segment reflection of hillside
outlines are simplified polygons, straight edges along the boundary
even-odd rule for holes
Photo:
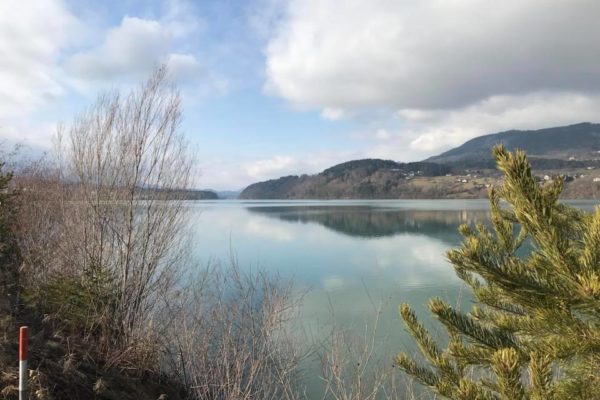
[[[311,222],[317,223],[335,231],[346,235],[364,237],[379,237],[407,233],[420,234],[434,237],[443,241],[453,243],[458,240],[457,226],[461,224],[487,220],[488,211],[478,210],[448,210],[440,211],[388,209],[363,206],[330,207],[322,206],[284,206],[282,207],[248,207],[249,211],[285,221],[306,223]]]

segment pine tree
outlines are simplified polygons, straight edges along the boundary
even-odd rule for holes
[[[600,206],[591,214],[558,202],[564,179],[556,177],[542,186],[535,179],[525,153],[521,151],[511,152],[499,145],[493,151],[498,167],[505,175],[500,188],[490,190],[491,225],[461,226],[460,231],[464,238],[462,246],[446,253],[457,274],[473,290],[474,304],[469,313],[461,312],[438,298],[431,299],[428,307],[448,333],[448,346],[442,349],[406,304],[400,305],[400,314],[423,355],[424,360],[415,360],[402,353],[396,357],[395,365],[443,397],[450,399],[504,399],[509,400],[600,399]]]

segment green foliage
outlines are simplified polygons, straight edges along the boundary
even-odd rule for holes
[[[0,264],[2,264],[1,268],[5,270],[5,264],[9,262],[14,258],[15,252],[14,238],[12,234],[12,227],[14,220],[14,205],[12,201],[14,196],[11,190],[10,192],[9,185],[13,177],[12,173],[7,173],[3,171],[4,163],[0,163]]]
[[[15,321],[12,315],[17,284],[16,273],[18,258],[18,253],[12,229],[14,220],[14,212],[13,195],[9,190],[9,185],[12,178],[12,174],[3,172],[4,164],[0,162],[0,371],[4,371],[13,362],[15,358],[10,346],[5,339],[10,333],[14,332],[15,326]],[[3,377],[0,380],[0,388],[5,383]]]
[[[20,285],[18,269],[21,261],[19,249],[15,235],[16,208],[14,191],[10,188],[10,184],[13,177],[12,173],[3,172],[4,163],[0,162],[0,335],[6,334],[6,330],[12,328],[13,315],[18,303],[17,299]],[[0,354],[3,350],[0,342]],[[0,366],[2,362],[0,359]]]
[[[593,213],[587,213],[557,202],[564,182],[559,176],[543,186],[536,182],[524,151],[510,152],[498,145],[493,152],[499,169],[505,174],[502,187],[490,191],[491,226],[461,226],[460,231],[464,237],[463,246],[448,252],[447,256],[458,274],[474,291],[475,304],[469,313],[456,310],[440,299],[431,299],[429,307],[448,333],[449,343],[446,349],[441,349],[407,305],[400,306],[400,313],[428,365],[402,354],[398,355],[395,362],[398,367],[445,398],[454,399],[600,399],[600,207]]]
[[[118,293],[115,281],[105,269],[96,266],[87,269],[80,275],[54,274],[47,281],[31,287],[27,287],[23,295],[24,302],[30,308],[44,315],[54,323],[55,327],[68,334],[82,335],[100,341],[112,341],[117,340],[119,336],[114,330],[113,317],[117,307]]]
[[[371,175],[376,172],[382,170],[394,170],[406,172],[414,172],[421,171],[422,176],[439,176],[451,172],[451,168],[445,165],[428,162],[421,162],[399,163],[391,160],[373,159],[362,159],[360,160],[354,160],[342,163],[326,169],[319,174],[327,177],[331,179],[350,175],[357,172],[362,175]]]

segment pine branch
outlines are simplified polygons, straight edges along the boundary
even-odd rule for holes
[[[552,397],[552,364],[551,359],[548,355],[544,355],[539,353],[532,353],[530,356],[529,371],[529,375],[531,390],[530,396],[531,400],[550,400]]]
[[[512,335],[501,330],[491,327],[487,327],[478,322],[471,317],[456,311],[449,305],[438,298],[430,299],[429,306],[430,309],[449,330],[458,332],[469,337],[475,341],[493,349],[498,349],[508,347],[516,347],[515,339]]]
[[[422,384],[426,386],[433,387],[437,386],[440,380],[439,376],[431,370],[423,367],[419,365],[405,353],[401,353],[396,356],[394,364],[408,374],[419,381]]]
[[[497,378],[497,383],[500,395],[502,400],[525,400],[525,392],[520,380],[519,356],[516,350],[512,348],[505,348],[497,351],[492,357],[492,366]]]

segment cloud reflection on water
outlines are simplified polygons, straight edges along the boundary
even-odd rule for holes
[[[485,203],[431,203],[432,209],[425,209],[426,203],[403,202],[394,203],[385,202],[345,205],[327,202],[279,202],[275,204],[235,202],[201,203],[190,214],[195,227],[196,254],[199,260],[207,257],[227,260],[233,248],[242,268],[258,267],[293,279],[299,292],[309,289],[303,301],[297,328],[293,332],[318,340],[325,338],[333,325],[360,334],[372,322],[379,304],[383,304],[378,335],[382,342],[382,356],[390,356],[405,343],[411,343],[397,315],[397,305],[402,302],[411,302],[420,316],[427,316],[425,305],[430,297],[438,296],[455,303],[460,297],[461,284],[450,264],[445,259],[445,251],[461,243],[457,228],[460,223],[473,223],[488,218]],[[308,367],[318,377],[318,366],[309,363]],[[393,340],[385,342],[384,336]],[[408,204],[411,209],[402,208]]]

